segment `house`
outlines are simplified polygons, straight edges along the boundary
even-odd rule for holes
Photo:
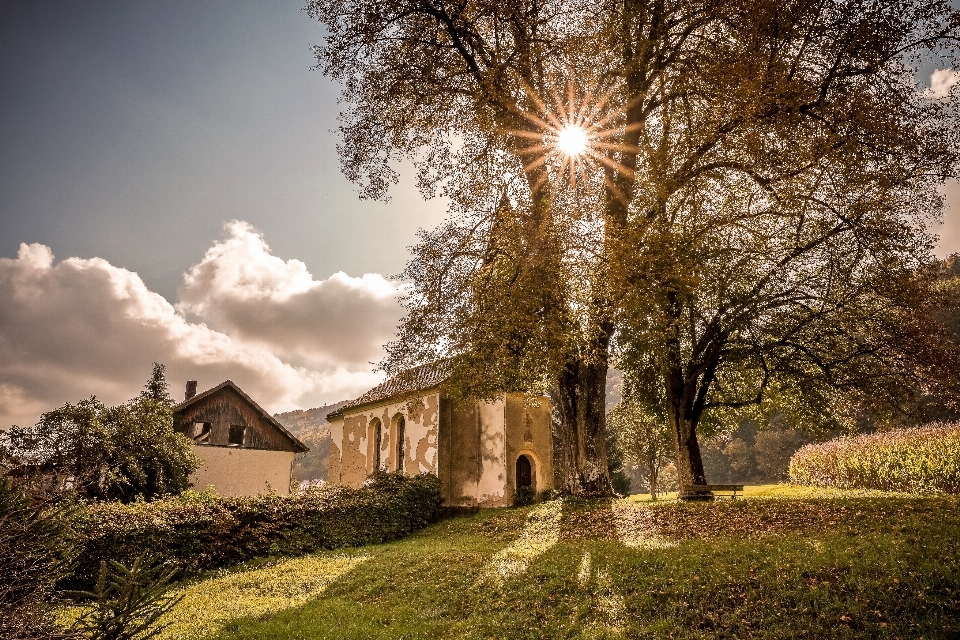
[[[332,441],[328,482],[358,487],[377,469],[407,474],[432,473],[441,478],[444,503],[448,506],[505,506],[513,504],[516,490],[527,486],[537,492],[553,488],[553,454],[549,398],[509,392],[495,402],[474,402],[455,404],[444,391],[443,383],[449,377],[443,362],[415,368],[388,380],[328,415]]]
[[[196,393],[197,381],[187,381],[185,400],[174,408],[174,429],[193,440],[196,453],[203,463],[191,477],[192,486],[201,490],[212,484],[221,495],[236,496],[250,496],[273,491],[280,495],[288,495],[294,457],[309,450],[275,419],[231,381],[228,380],[200,394]]]

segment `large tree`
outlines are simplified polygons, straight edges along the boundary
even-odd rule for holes
[[[776,236],[810,214],[796,204],[781,207],[776,193],[782,180],[796,190],[844,165],[832,188],[842,200],[848,192],[865,193],[849,167],[860,154],[866,165],[896,156],[915,171],[905,190],[928,197],[935,181],[953,173],[953,144],[932,144],[945,105],[921,99],[904,64],[956,36],[956,14],[945,4],[903,0],[881,6],[864,2],[660,0],[571,1],[313,0],[307,9],[329,29],[326,44],[316,49],[321,69],[344,84],[341,155],[345,172],[368,197],[384,197],[400,158],[414,161],[424,194],[443,193],[451,199],[451,218],[438,229],[423,233],[404,276],[411,281],[407,318],[384,366],[391,373],[440,356],[452,356],[454,386],[465,396],[489,398],[510,389],[555,388],[561,422],[562,489],[570,493],[610,491],[605,458],[604,383],[611,347],[621,335],[628,350],[661,348],[678,355],[658,361],[683,482],[704,484],[696,436],[699,389],[712,385],[713,367],[690,367],[686,335],[679,336],[685,294],[696,282],[697,255],[684,244],[687,221],[718,206],[715,235],[731,239],[759,207],[779,206],[782,225],[765,230]],[[669,309],[664,340],[651,340],[642,316],[654,309]],[[586,150],[580,154],[565,144],[570,130],[585,132]],[[764,274],[743,272],[743,283]],[[743,236],[747,250],[758,242]],[[890,207],[876,214],[889,219]]]

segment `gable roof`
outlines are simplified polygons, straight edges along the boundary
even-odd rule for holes
[[[353,409],[366,405],[384,401],[398,396],[402,396],[438,386],[450,376],[449,360],[440,360],[406,370],[394,376],[355,399],[327,415],[327,419],[331,420],[339,417]]]
[[[290,432],[275,418],[265,410],[230,380],[226,380],[218,385],[201,393],[196,394],[195,396],[179,404],[174,407],[174,412],[179,412],[197,402],[212,395],[225,388],[230,388],[238,394],[253,407],[270,423],[284,435],[293,445],[297,452],[306,452],[310,450]]]

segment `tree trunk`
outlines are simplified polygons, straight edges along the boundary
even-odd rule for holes
[[[684,407],[678,407],[672,402],[668,401],[669,418],[674,437],[676,462],[680,495],[680,499],[704,499],[709,500],[713,498],[712,493],[705,491],[696,491],[692,494],[683,494],[683,485],[707,485],[701,454],[696,432],[697,419],[684,411]]]
[[[561,479],[561,492],[566,495],[597,496],[608,496],[613,494],[607,463],[605,419],[605,404],[607,361],[605,356],[600,363],[586,362],[580,358],[571,358],[558,380],[558,410],[560,415]]]
[[[648,478],[651,500],[655,502],[658,498],[658,489],[657,485],[658,479],[658,467],[656,458],[650,458],[648,469],[649,473]]]

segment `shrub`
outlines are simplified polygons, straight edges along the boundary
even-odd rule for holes
[[[176,596],[169,593],[168,588],[177,571],[166,567],[164,562],[159,561],[148,552],[138,557],[129,568],[115,561],[102,561],[98,579],[93,590],[73,592],[68,594],[74,598],[91,601],[86,611],[77,619],[72,628],[90,640],[147,640],[155,637],[170,624],[159,624],[160,619],[183,599],[183,595]]]
[[[44,413],[34,426],[23,428],[15,426],[0,434],[0,452],[17,475],[33,483],[57,488],[69,484],[84,498],[90,499],[130,501],[139,496],[150,499],[179,493],[189,487],[189,476],[200,464],[191,440],[173,430],[173,402],[167,394],[162,365],[155,363],[153,376],[139,396],[122,405],[108,407],[94,397]]]
[[[78,519],[78,530],[82,551],[70,586],[88,587],[95,582],[102,558],[129,563],[147,549],[166,559],[187,574],[240,562],[254,557],[272,554],[295,555],[319,550],[381,542],[399,538],[434,521],[440,502],[440,481],[436,476],[425,474],[412,477],[381,473],[360,489],[326,485],[287,497],[271,495],[248,498],[230,498],[208,493],[188,492],[177,497],[129,504],[101,503],[88,506]]]
[[[0,477],[0,638],[21,640],[58,637],[69,637],[55,623],[48,603],[53,594],[55,583],[68,573],[73,554],[69,523],[71,510],[62,502],[38,503],[11,482],[9,478]]]
[[[514,502],[515,506],[527,506],[533,504],[536,498],[536,492],[532,487],[527,486],[523,487],[518,487],[515,492]]]
[[[871,489],[917,493],[960,493],[960,424],[938,423],[918,428],[902,429],[854,437],[841,438],[818,444],[807,445],[796,452],[790,463],[790,480],[797,484],[827,487]]]

